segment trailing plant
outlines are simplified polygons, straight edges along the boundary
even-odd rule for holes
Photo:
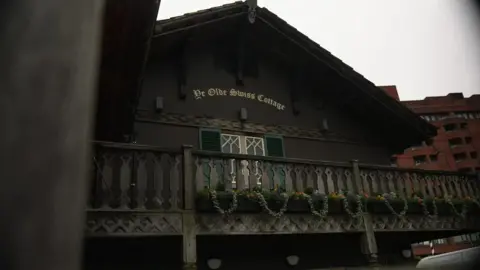
[[[355,219],[359,218],[363,216],[363,207],[362,196],[358,194],[356,194],[354,195],[356,204],[357,206],[356,210],[354,213],[350,208],[350,207],[348,199],[348,191],[344,190],[341,198],[342,200],[344,209],[347,213],[349,215],[353,218]]]
[[[220,205],[220,203],[217,197],[217,191],[215,190],[209,190],[209,195],[214,207],[217,211],[219,213],[223,215],[229,215],[233,213],[237,208],[238,206],[237,193],[235,192],[231,192],[232,196],[232,201],[227,209],[222,209]]]
[[[451,196],[445,196],[445,201],[450,205],[452,210],[453,210],[454,214],[463,218],[467,218],[466,217],[468,210],[468,206],[466,202],[466,199],[462,200],[456,199]],[[461,212],[458,212],[456,207],[455,206],[455,201],[457,205],[460,204],[462,205],[462,209]]]

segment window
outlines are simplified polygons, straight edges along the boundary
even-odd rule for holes
[[[460,138],[453,138],[448,140],[450,147],[455,147],[463,144],[462,139]]]
[[[415,165],[419,165],[425,163],[426,161],[426,156],[424,155],[420,155],[422,156],[415,156],[413,157]]]
[[[477,159],[477,152],[470,152],[470,155],[471,159]]]
[[[431,162],[435,162],[438,161],[438,154],[433,154],[435,155],[430,155],[430,158]]]
[[[467,123],[460,123],[460,129],[467,129]]]
[[[465,137],[465,142],[466,144],[470,144],[472,142],[472,138],[470,137]]]
[[[283,137],[274,135],[265,135],[264,137],[250,136],[234,134],[222,134],[220,130],[212,129],[200,129],[200,149],[207,151],[212,151],[237,154],[256,155],[264,156],[281,157],[285,156],[284,150]]]
[[[443,126],[446,132],[453,131],[456,129],[456,125],[454,124],[447,124]]]
[[[456,162],[460,162],[466,159],[467,157],[466,153],[456,153],[458,154],[454,154],[454,158]]]
[[[262,156],[284,157],[284,149],[283,138],[280,136],[268,135],[261,137],[233,134],[222,134],[220,130],[210,129],[200,129],[200,146],[202,150],[209,151],[214,151],[233,154],[238,154]],[[231,159],[229,164],[230,170],[229,174],[230,174],[232,181],[232,187],[236,189],[238,168],[243,173],[244,179],[248,179],[248,176],[251,172],[247,169],[249,165],[249,161],[245,160],[237,161],[235,159]],[[255,175],[257,179],[257,185],[261,185],[261,181],[262,173],[259,161],[254,161],[253,167]],[[208,164],[204,164],[204,171],[209,172],[210,170]],[[281,185],[284,186],[284,177],[280,177]],[[206,180],[208,183],[210,174],[206,173]]]

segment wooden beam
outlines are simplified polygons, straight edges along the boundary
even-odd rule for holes
[[[0,176],[2,183],[0,190],[0,211],[3,217],[0,223],[0,268],[20,270],[73,270],[80,269],[84,223],[84,209],[86,201],[86,182],[89,155],[92,111],[95,104],[94,93],[98,67],[99,41],[104,2],[99,0],[7,0],[0,7],[0,38],[1,42],[0,57],[0,109],[2,131],[0,135]]]
[[[236,85],[239,86],[243,86],[244,84],[245,59],[246,57],[246,48],[247,44],[246,37],[248,29],[247,23],[241,21],[239,27],[237,45],[235,57],[236,67],[235,78],[236,76]]]

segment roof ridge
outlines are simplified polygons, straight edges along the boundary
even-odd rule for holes
[[[186,19],[189,17],[195,16],[214,11],[216,11],[227,8],[231,8],[237,6],[244,5],[247,3],[243,1],[235,1],[235,2],[222,5],[199,10],[192,12],[185,13],[181,15],[179,15],[156,21],[156,24],[162,24],[174,22],[179,20]]]

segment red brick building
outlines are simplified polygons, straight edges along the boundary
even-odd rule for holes
[[[405,150],[403,154],[394,156],[394,164],[399,167],[438,170],[465,171],[467,172],[480,171],[480,95],[472,95],[471,97],[465,98],[462,93],[451,93],[445,96],[426,97],[422,100],[404,101],[400,101],[406,106],[426,120],[438,128],[438,135],[429,141],[411,147]],[[395,86],[381,86],[392,97],[399,100],[398,92]]]

